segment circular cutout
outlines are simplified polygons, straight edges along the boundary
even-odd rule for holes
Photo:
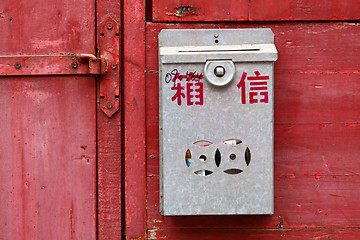
[[[217,39],[216,38],[215,43],[218,43],[220,41]]]
[[[233,153],[232,154],[231,153],[229,157],[231,160],[235,160],[236,159],[236,155]]]
[[[204,162],[205,160],[206,162],[207,157],[205,155],[201,155],[199,158],[200,160]]]

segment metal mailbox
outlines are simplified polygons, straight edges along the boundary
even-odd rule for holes
[[[273,90],[273,64],[277,57],[277,51],[274,44],[274,35],[270,29],[225,29],[173,30],[162,30],[159,36],[159,62],[160,68],[159,81],[160,103],[160,212],[164,215],[208,215],[243,214],[273,214]]]

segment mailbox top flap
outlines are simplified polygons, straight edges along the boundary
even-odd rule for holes
[[[234,62],[238,62],[275,61],[277,58],[277,51],[274,44],[247,44],[245,45],[236,45],[208,46],[197,46],[175,47],[164,47],[160,48],[161,63],[203,63],[209,60],[231,60]]]
[[[270,29],[262,28],[258,29],[192,29],[188,30],[170,29],[162,30],[159,35],[159,53],[161,63],[203,63],[209,60],[231,60],[235,62],[273,61],[277,60],[277,51],[274,44],[274,35]]]

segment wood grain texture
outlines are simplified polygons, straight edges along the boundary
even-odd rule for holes
[[[279,23],[264,24],[260,23],[257,24],[222,24],[224,28],[245,28],[267,27],[271,28],[275,35],[275,43],[280,57],[275,63],[275,123],[348,123],[360,121],[357,112],[360,111],[359,98],[360,61],[360,44],[357,40],[360,36],[360,25],[348,23],[299,23],[295,24]],[[148,74],[155,74],[158,70],[157,36],[162,28],[217,28],[217,24],[179,24],[169,25],[148,23],[146,46],[147,50],[146,61]],[[157,76],[149,76],[147,93],[152,96],[147,103],[149,107],[148,111],[157,111],[157,96],[155,95],[158,90]],[[157,116],[157,112],[151,112],[150,118]]]
[[[199,0],[193,1],[187,0],[183,1],[177,0],[163,0],[159,1],[153,1],[152,17],[154,22],[207,22],[242,21],[311,21],[326,20],[330,21],[347,20],[360,20],[360,5],[358,0],[343,0],[345,1],[329,0],[312,1],[310,0],[287,0],[283,1],[273,0],[245,0],[237,1],[233,0],[223,1],[207,1]]]
[[[190,0],[162,0],[160,1],[153,1],[153,14],[152,12],[154,22],[176,22],[189,21],[193,22],[200,21],[242,21],[248,19],[248,0],[238,0],[216,1]]]
[[[299,229],[293,230],[271,229],[256,230],[250,229],[246,230],[230,229],[151,229],[148,234],[148,239],[154,240],[157,239],[195,239],[210,240],[221,239],[225,240],[234,239],[259,240],[261,239],[268,240],[266,239],[291,240],[301,240],[308,239],[325,240],[332,239],[341,240],[339,239],[356,240],[360,238],[360,229]]]
[[[0,100],[1,104],[0,125],[0,233],[0,239],[57,239],[61,238],[70,239],[77,239],[81,238],[96,239],[96,150],[95,85],[95,79],[91,77],[44,77],[0,77]]]
[[[99,104],[100,100],[99,85],[101,80],[98,79],[97,110],[97,128],[98,168],[98,239],[122,239],[122,233],[123,215],[122,206],[122,156],[123,152],[121,146],[123,140],[121,128],[122,120],[122,107],[120,102],[120,110],[109,119],[101,110]],[[97,29],[99,32],[101,23],[111,15],[121,26],[121,5],[119,1],[111,0],[105,0],[103,1],[97,1]],[[121,48],[118,54],[118,59],[113,61],[122,63],[120,59],[121,53]],[[114,79],[117,81],[121,84],[121,79]],[[123,95],[120,92],[120,100]]]
[[[0,239],[96,239],[96,109],[96,82],[93,76],[60,76],[54,77],[46,76],[38,77],[24,76],[22,77],[0,77],[0,101],[1,105],[0,126]],[[95,0],[66,1],[36,1],[0,1],[0,55],[52,55],[84,53],[95,54]]]
[[[171,227],[188,228],[275,228],[281,221],[284,228],[314,227],[360,227],[360,213],[358,207],[360,195],[358,188],[360,180],[360,164],[357,159],[360,153],[358,146],[360,139],[360,126],[337,124],[330,125],[314,124],[305,125],[301,124],[291,125],[275,125],[274,185],[275,193],[275,212],[273,216],[206,216],[184,217],[164,217],[159,214],[159,190],[158,186],[159,178],[156,171],[148,174],[148,228],[166,228]],[[153,150],[154,159],[148,156],[149,166],[156,161],[158,154]],[[153,165],[149,170],[156,170]],[[149,137],[154,135],[148,133]]]
[[[124,95],[124,126],[125,136],[124,140],[125,148],[125,203],[126,239],[144,239],[146,232],[146,172],[145,131],[146,127],[145,106],[145,26],[143,1],[139,0],[125,0],[124,3]]]
[[[281,21],[304,20],[333,20],[356,20],[360,19],[360,5],[358,0],[346,0],[342,1],[330,0],[320,0],[316,1],[306,0],[287,0],[279,2],[278,0],[251,0],[249,3],[249,21],[265,21],[272,20]]]
[[[0,55],[55,55],[73,53],[95,53],[95,0],[80,0],[75,2],[68,0],[59,1],[55,0],[51,0],[44,2],[43,0],[19,1],[1,0],[0,5]]]
[[[360,227],[359,198],[360,164],[358,163],[360,135],[359,103],[360,79],[360,46],[357,40],[360,33],[358,24],[350,23],[260,23],[246,24],[237,23],[227,24],[160,24],[148,23],[146,31],[146,67],[147,171],[148,183],[147,200],[149,239],[229,239],[234,238],[257,239],[341,239],[357,239],[359,235],[358,229],[348,229]],[[157,36],[162,28],[219,28],[247,28],[270,27],[275,35],[275,43],[279,53],[279,59],[275,64],[275,166],[275,214],[271,216],[214,216],[164,217],[159,214],[159,176],[158,113],[158,57]],[[285,228],[284,233],[276,228]]]

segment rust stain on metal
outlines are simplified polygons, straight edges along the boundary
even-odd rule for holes
[[[189,6],[179,6],[181,7],[174,8],[174,12],[172,13],[167,13],[167,15],[179,17],[184,17],[188,15],[198,15],[198,8]]]

